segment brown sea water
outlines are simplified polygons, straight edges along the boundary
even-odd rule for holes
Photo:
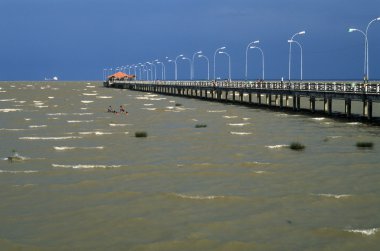
[[[297,115],[155,94],[103,88],[100,83],[73,82],[67,83],[32,82],[8,83],[2,82],[0,88],[0,250],[324,250],[378,250],[380,246],[380,128],[357,123],[347,123],[326,118]],[[120,104],[126,106],[129,115],[106,113],[108,105],[118,108]],[[306,147],[304,151],[292,151],[287,146],[294,141],[302,142]],[[360,150],[354,145],[360,141],[374,142],[374,148]],[[10,163],[6,158],[12,155],[15,149],[24,160]],[[136,131],[147,131],[147,138],[134,138]],[[207,124],[206,128],[194,128],[198,124]]]

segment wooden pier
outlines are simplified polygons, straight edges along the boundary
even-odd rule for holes
[[[116,88],[178,96],[221,102],[229,102],[239,104],[266,107],[277,109],[300,111],[307,111],[311,113],[325,113],[326,115],[333,116],[333,100],[344,100],[344,111],[341,112],[345,118],[355,120],[361,120],[375,123],[377,119],[373,117],[374,103],[380,102],[380,82],[372,82],[368,83],[356,82],[280,82],[226,81],[111,81],[104,82],[104,87]],[[361,102],[362,106],[362,114],[356,115],[352,114],[352,101]],[[310,106],[306,109],[301,107],[301,100],[306,98]],[[316,110],[316,102],[323,102],[323,110]]]

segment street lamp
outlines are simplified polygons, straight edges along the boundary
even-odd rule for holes
[[[362,30],[353,28],[351,28],[347,31],[351,33],[354,32],[360,32],[364,37],[364,81],[366,81],[367,77],[368,77],[366,73],[367,56],[367,36]]]
[[[192,60],[191,59],[186,57],[182,57],[183,60],[188,60],[189,61],[190,69],[190,79],[192,76],[191,77],[192,74]]]
[[[183,54],[181,54],[177,56],[174,61],[175,65],[175,80],[177,80],[177,62],[178,58],[183,57]]]
[[[264,57],[264,53],[262,49],[260,47],[256,46],[250,46],[250,49],[257,49],[261,52],[262,58],[262,80],[264,80],[265,76],[264,77],[265,70]],[[302,76],[301,74],[301,78],[302,80]],[[302,73],[302,70],[301,71]]]
[[[289,49],[289,82],[291,78],[291,52],[292,44],[290,41],[289,46],[290,46]],[[297,33],[296,33],[292,36],[290,40],[292,40],[293,42],[294,38],[295,37],[298,35],[303,35],[307,32],[303,31],[302,31]]]
[[[164,63],[159,61],[156,61],[157,64],[161,64],[162,66],[162,80],[165,80],[165,74],[166,76],[165,72],[166,72]]]
[[[223,51],[219,51],[219,54],[224,54],[228,56],[229,62],[229,80],[231,80],[231,63],[230,56],[227,52]]]
[[[247,81],[248,75],[248,51],[250,47],[254,44],[257,44],[261,41],[257,40],[256,41],[250,42],[247,47],[246,50],[246,58],[245,73],[245,78]]]
[[[210,80],[209,73],[209,59],[204,55],[198,55],[198,58],[202,58],[202,57],[206,59],[207,61],[207,70],[208,74],[207,77],[208,75],[207,79]]]
[[[352,32],[358,32],[362,33],[365,39],[365,46],[364,65],[364,80],[369,80],[369,48],[368,35],[368,31],[371,24],[376,21],[380,21],[380,17],[377,17],[369,22],[367,26],[365,34],[362,30],[351,28],[347,31]]]
[[[226,47],[225,46],[221,47],[217,49],[216,50],[214,54],[214,63],[213,61],[214,65],[214,81],[216,78],[215,73],[216,75],[216,71],[215,68],[216,70],[215,64],[216,66],[215,62],[216,58],[216,53],[217,55],[218,51],[226,49]]]
[[[193,54],[191,68],[191,80],[193,80],[194,76],[194,65],[195,57],[197,54],[201,54],[202,52],[203,51],[199,51],[197,52],[196,52]]]
[[[295,43],[299,46],[301,54],[300,52],[301,71],[301,80],[303,80],[303,50],[301,45],[298,41],[294,40],[288,40],[288,43]]]

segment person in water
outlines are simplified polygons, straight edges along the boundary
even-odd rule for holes
[[[109,106],[107,112],[111,112],[114,113],[115,112],[112,108],[112,106]]]

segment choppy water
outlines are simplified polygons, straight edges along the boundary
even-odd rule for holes
[[[380,129],[357,123],[339,122],[325,118],[317,118],[167,96],[104,88],[98,83],[0,83],[0,250],[229,250],[378,250],[380,246]],[[117,108],[121,104],[127,106],[128,116],[107,113],[106,108],[110,105]],[[293,140],[307,145],[304,152],[294,152],[287,147]],[[357,149],[355,145],[357,141],[370,141],[376,145],[373,149]],[[23,159],[12,163],[6,159],[14,149]],[[147,131],[148,138],[134,138],[136,131]],[[206,124],[207,128],[195,128],[195,124]]]

